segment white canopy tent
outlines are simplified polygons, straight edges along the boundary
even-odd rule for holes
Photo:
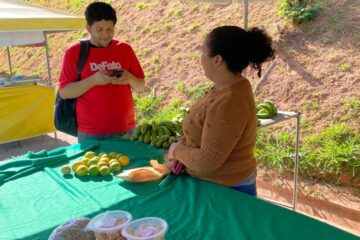
[[[0,0],[0,47],[6,47],[7,49],[10,72],[12,76],[11,55],[8,47],[24,45],[36,45],[45,46],[48,71],[48,83],[51,87],[45,86],[34,85],[14,86],[0,87],[0,143],[10,142],[36,136],[55,131],[54,124],[54,115],[53,110],[55,99],[55,90],[51,83],[51,74],[46,33],[73,31],[83,30],[85,26],[85,18],[76,16],[16,0]]]
[[[48,52],[46,33],[72,31],[84,29],[85,21],[83,17],[76,16],[39,6],[16,0],[0,0],[0,47],[7,47],[10,71],[10,75],[12,74],[12,70],[10,57],[9,46],[14,46],[34,44],[43,44],[46,49],[46,56],[48,67],[48,77],[50,82],[51,77]]]
[[[81,30],[84,28],[85,24],[84,18],[76,16],[39,6],[16,0],[0,0],[0,46],[14,46],[18,45],[39,43],[44,41],[43,32],[59,32],[66,31]]]

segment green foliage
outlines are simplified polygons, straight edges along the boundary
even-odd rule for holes
[[[171,120],[176,116],[182,113],[181,106],[182,108],[182,102],[180,99],[176,99],[176,97],[169,105],[164,107],[160,110],[155,113],[151,118],[151,121],[162,122],[160,121],[167,120]]]
[[[69,3],[72,8],[78,8],[85,4],[85,1],[83,0],[70,0]]]
[[[303,145],[300,149],[300,153],[299,170],[302,175],[310,177],[332,178],[341,174],[347,174],[355,178],[360,176],[360,135],[343,123],[334,124],[317,134],[307,137]],[[265,166],[275,168],[280,171],[292,170],[294,162],[295,152],[295,134],[290,132],[275,133],[265,129],[259,129],[257,135],[256,147],[254,151],[256,157],[259,163]]]
[[[184,93],[187,91],[185,83],[181,81],[182,82],[178,82],[176,86],[176,88],[180,91]]]
[[[138,57],[139,56],[145,56],[153,51],[153,49],[149,47],[144,47],[146,48],[139,49]],[[144,63],[141,64],[144,66]],[[147,61],[146,59],[144,62]]]
[[[161,103],[161,99],[159,98],[155,98],[150,94],[146,94],[148,95],[140,96],[136,96],[135,94],[134,98],[136,114],[136,118],[140,120],[145,119],[149,119],[155,114],[159,104]]]
[[[314,19],[316,15],[320,9],[318,6],[314,6],[311,4],[312,0],[278,0],[279,4],[278,8],[278,12],[279,16],[292,20],[293,23],[297,24]]]
[[[165,26],[166,33],[167,32],[169,32],[173,29],[174,25],[169,23],[168,22]]]
[[[154,68],[154,72],[157,73],[159,73],[162,67],[161,65],[156,65]]]
[[[317,102],[313,101],[311,101],[311,102],[307,104],[306,108],[309,110],[317,110],[319,107]]]
[[[344,72],[349,71],[350,71],[350,65],[347,63],[342,63],[340,66],[340,70]]]
[[[148,4],[141,2],[136,4],[136,9],[138,10],[142,10],[148,8]]]
[[[148,94],[143,96],[134,96],[135,105],[136,117],[139,123],[149,122],[154,121],[159,122],[165,120],[170,120],[181,113],[182,113],[183,101],[176,98],[169,104],[167,106],[161,107],[161,103],[166,96],[163,96],[158,98],[154,98],[151,94]]]
[[[207,82],[203,84],[200,84],[190,89],[187,88],[184,82],[179,82],[177,85],[177,89],[182,92],[188,97],[189,97],[193,100],[196,100],[200,98],[209,90],[213,87],[213,83]]]
[[[192,23],[188,29],[190,33],[191,32],[192,32],[196,30],[199,26],[198,24],[194,23]]]
[[[324,130],[320,133],[307,138],[301,150],[302,154],[301,161],[301,170],[305,172],[308,175],[319,174],[326,177],[326,176],[337,175],[341,173],[349,173],[354,177],[360,175],[360,138],[359,133],[356,133],[349,128],[345,123],[339,123],[338,124],[334,124]]]
[[[293,168],[295,152],[294,145],[295,144],[294,135],[289,132],[273,133],[268,130],[264,129],[258,129],[257,136],[256,147],[254,151],[255,156],[258,161],[265,166],[269,167],[273,167],[281,171],[289,170]]]
[[[173,9],[169,11],[168,15],[171,16],[175,16],[180,17],[181,15],[181,10],[179,9]]]
[[[193,52],[191,55],[191,59],[195,61],[199,61],[200,60],[200,56],[199,52]]]
[[[144,72],[145,76],[145,79],[150,79],[152,77],[153,73],[154,72],[150,69],[149,69]]]
[[[210,90],[213,86],[213,84],[208,82],[207,83],[201,84],[195,87],[190,89],[189,93],[190,93],[192,99],[195,100],[199,99],[200,98],[205,95],[206,92]]]
[[[327,45],[331,43],[331,40],[329,38],[325,37],[323,37],[322,42],[324,45]]]
[[[160,63],[159,56],[155,55],[151,57],[151,61],[155,64],[156,64]]]
[[[38,70],[33,70],[35,71],[31,72],[31,75],[35,75],[40,76],[44,74],[44,69],[36,69]]]
[[[191,6],[189,12],[189,13],[193,13],[197,11],[199,8],[199,6],[194,4],[194,5]]]
[[[359,114],[360,112],[360,100],[356,98],[352,98],[352,99],[347,100],[345,104],[345,107],[348,112],[353,112],[351,113]]]
[[[150,31],[150,35],[154,35],[160,32],[160,28],[156,27],[152,28]]]

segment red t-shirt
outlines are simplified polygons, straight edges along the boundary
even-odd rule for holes
[[[76,107],[76,114],[78,126],[78,131],[91,134],[113,134],[127,131],[135,127],[134,101],[133,100],[131,88],[129,85],[121,85],[109,84],[102,86],[94,86],[81,96],[77,98]],[[111,71],[117,69],[123,69],[128,71],[138,78],[144,78],[144,74],[139,62],[131,46],[125,43],[113,40],[111,44],[104,48],[90,48],[88,56],[81,75],[81,79],[87,78],[100,70]],[[79,57],[80,47],[80,43],[78,42],[69,47],[66,51],[63,62],[59,82],[60,90],[68,84],[77,80],[77,64]]]

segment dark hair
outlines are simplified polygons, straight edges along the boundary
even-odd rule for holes
[[[253,28],[248,31],[236,26],[222,26],[214,29],[208,34],[206,43],[210,53],[210,58],[219,55],[223,58],[226,63],[229,70],[234,73],[241,73],[249,64],[258,71],[258,76],[261,77],[261,64],[274,55],[274,51],[271,46],[272,40],[266,33],[266,32],[257,28]]]
[[[95,1],[95,2],[92,3],[88,5],[85,11],[85,16],[87,24],[91,26],[94,22],[104,20],[110,20],[114,22],[115,25],[117,21],[116,12],[109,3]]]

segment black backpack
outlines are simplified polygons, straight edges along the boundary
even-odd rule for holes
[[[55,106],[55,113],[54,120],[55,128],[59,131],[69,134],[76,137],[78,133],[77,128],[77,124],[75,110],[76,98],[70,99],[62,99],[57,91]],[[80,54],[79,59],[77,65],[77,81],[79,81],[81,77],[81,73],[87,58],[89,50],[89,39],[85,39],[80,41]]]

